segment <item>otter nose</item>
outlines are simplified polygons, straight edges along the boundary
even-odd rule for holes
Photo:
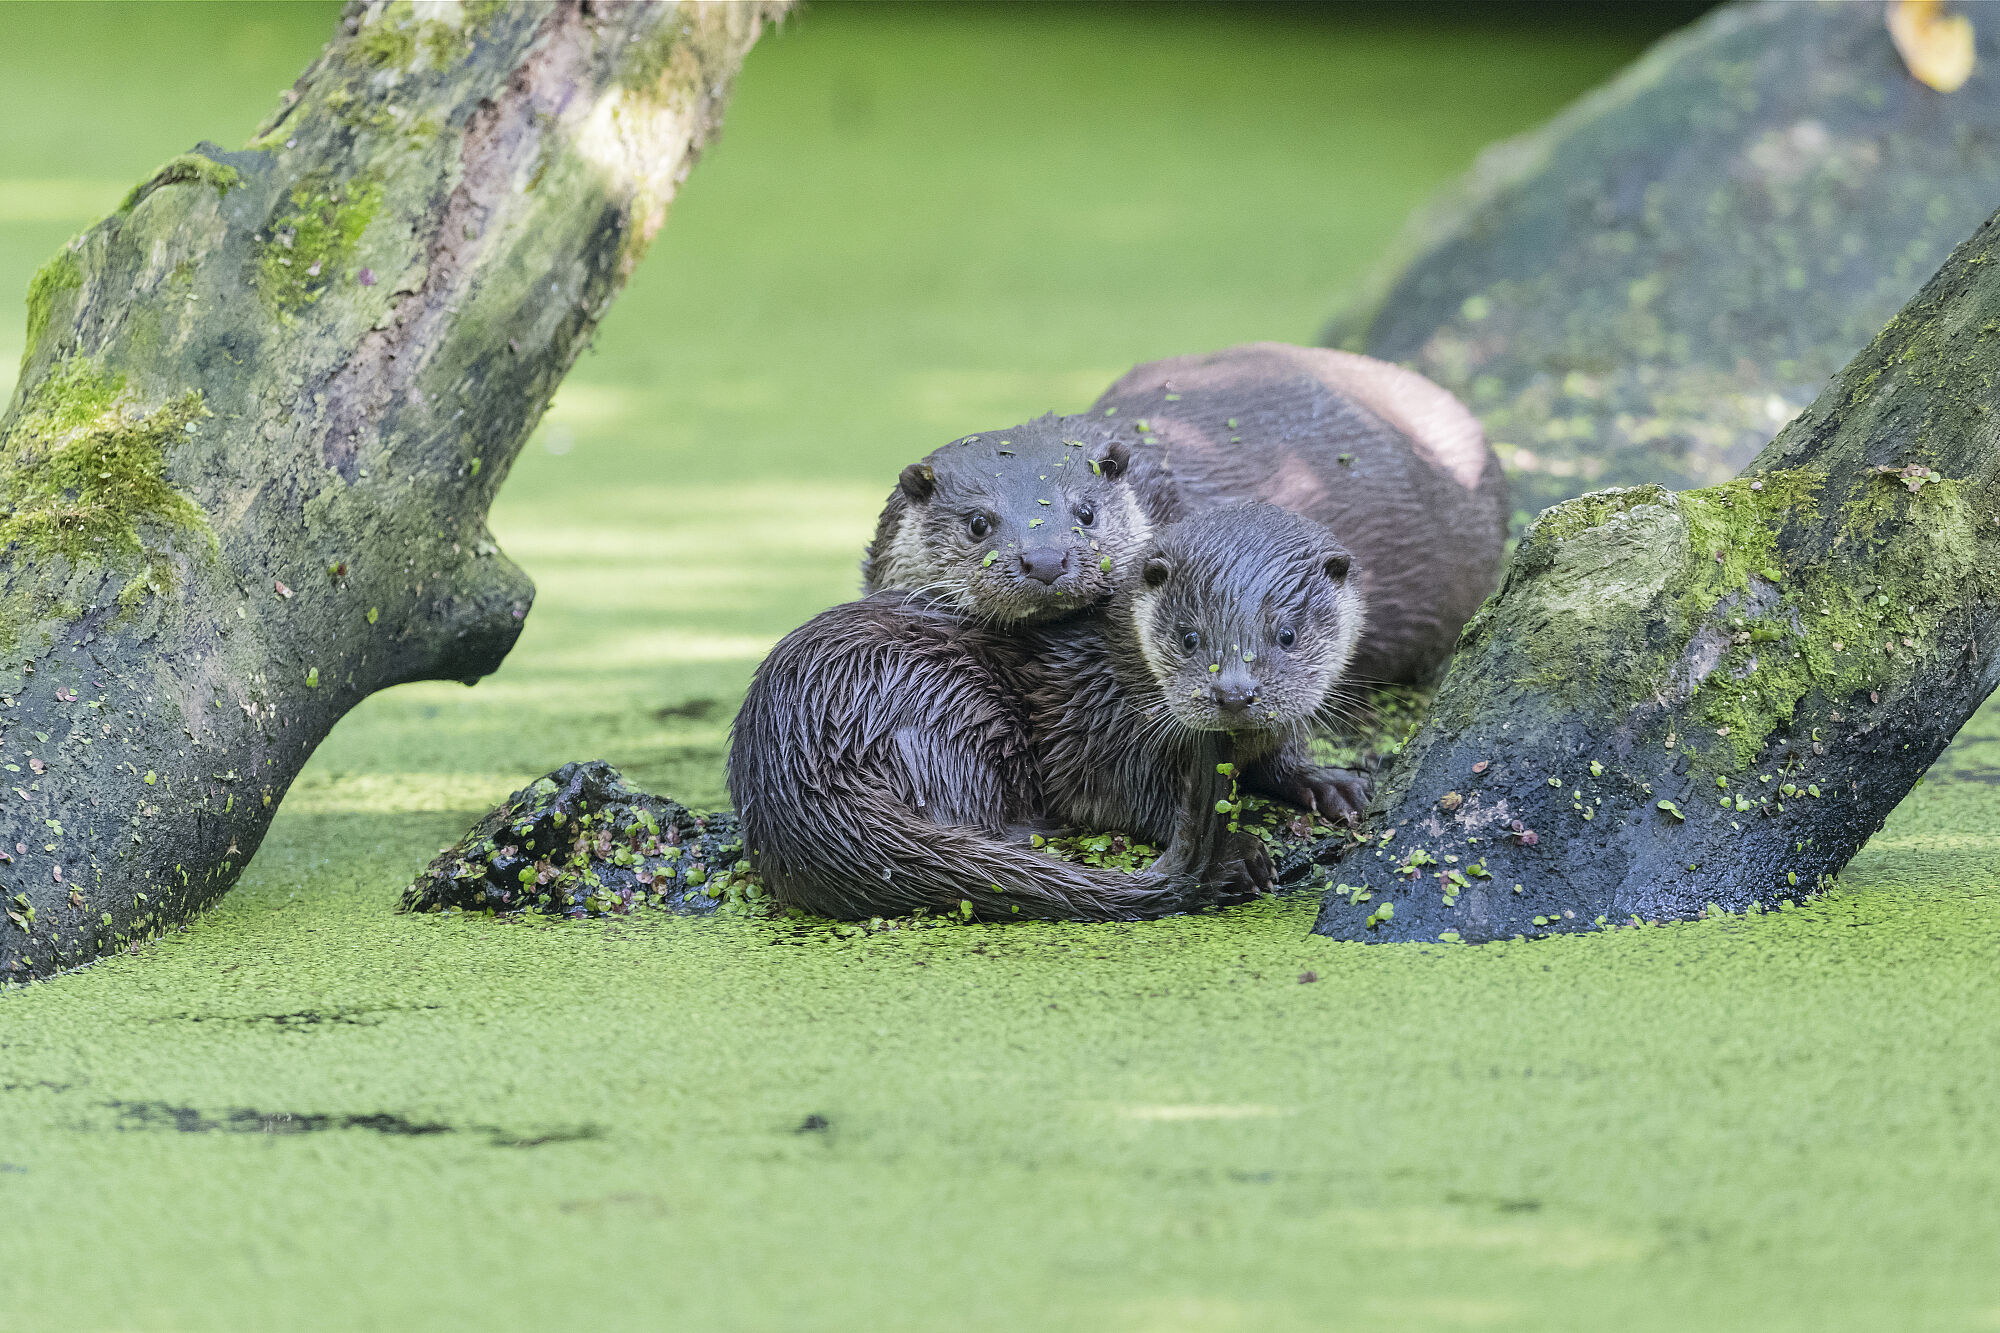
[[[1020,556],[1020,563],[1023,574],[1044,584],[1052,584],[1064,574],[1068,567],[1068,551],[1058,548],[1047,546],[1023,550]]]
[[[1217,705],[1222,709],[1228,711],[1245,709],[1256,701],[1256,689],[1253,683],[1234,681],[1227,682],[1219,681],[1212,686],[1212,695]]]

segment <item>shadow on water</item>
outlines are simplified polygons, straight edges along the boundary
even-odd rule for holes
[[[253,1133],[291,1135],[355,1129],[391,1136],[419,1137],[467,1132],[483,1134],[494,1147],[529,1147],[602,1138],[604,1132],[596,1125],[584,1124],[523,1133],[495,1126],[457,1125],[440,1121],[418,1121],[394,1113],[339,1114],[274,1112],[241,1107],[212,1113],[188,1106],[178,1106],[160,1101],[113,1101],[104,1104],[120,1116],[115,1128],[121,1131],[169,1131],[181,1133]]]

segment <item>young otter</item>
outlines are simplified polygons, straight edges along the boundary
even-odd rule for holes
[[[971,909],[982,920],[1016,916],[1092,920],[1144,919],[1189,910],[1253,892],[1271,881],[1267,858],[1224,833],[1214,805],[1227,786],[1214,777],[1215,747],[1206,766],[1160,776],[1159,804],[1181,814],[1153,822],[1169,848],[1148,871],[1132,875],[1071,864],[1023,845],[1027,826],[1048,827],[1018,643],[921,599],[893,591],[835,607],[784,638],[760,668],[732,729],[727,778],[750,858],[779,903],[835,918]]]
[[[1476,418],[1449,392],[1414,372],[1359,354],[1266,342],[1140,365],[1116,381],[1091,408],[1097,419],[1128,425],[1131,483],[1152,520],[1236,501],[1261,499],[1325,523],[1354,556],[1358,588],[1367,600],[1368,620],[1350,668],[1350,678],[1366,684],[1423,682],[1447,661],[1460,628],[1497,584],[1508,523],[1505,478]]]
[[[1155,916],[1242,896],[1271,883],[1270,863],[1253,835],[1227,833],[1216,804],[1227,790],[1217,760],[1262,753],[1311,717],[1353,646],[1357,602],[1346,581],[1347,557],[1325,529],[1266,506],[1247,506],[1166,530],[1144,560],[1144,572],[1105,614],[1052,622],[1015,634],[994,631],[906,593],[882,593],[832,609],[785,638],[760,668],[733,729],[728,780],[752,860],[779,902],[838,918],[970,906],[973,915],[1121,919]],[[1008,839],[1028,823],[1125,831],[1168,848],[1149,871],[1132,876],[1067,864]]]
[[[1063,825],[1124,831],[1157,842],[1175,827],[1169,775],[1201,766],[1205,736],[1230,734],[1236,763],[1270,764],[1299,744],[1353,655],[1364,621],[1362,600],[1350,577],[1350,556],[1326,526],[1271,505],[1251,503],[1208,510],[1162,528],[1135,584],[1120,593],[1107,614],[1032,627],[1022,635],[1029,652],[1028,713],[1042,773],[1043,810]]]

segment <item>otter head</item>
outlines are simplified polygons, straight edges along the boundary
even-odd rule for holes
[[[1352,576],[1350,555],[1325,526],[1269,504],[1251,503],[1212,509],[1161,528],[1121,611],[1128,616],[1148,672],[1162,692],[1165,708],[1189,730],[1246,734],[1291,732],[1308,725],[1349,663],[1361,633],[1365,604]]]
[[[1050,416],[1006,430],[984,432],[955,441],[905,469],[887,503],[863,566],[866,590],[899,589],[924,594],[968,615],[996,623],[1021,623],[1077,614],[1102,602],[1135,575],[1152,531],[1126,480],[1128,450],[1089,418]]]

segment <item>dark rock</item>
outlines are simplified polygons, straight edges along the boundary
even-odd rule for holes
[[[633,788],[609,763],[570,763],[529,785],[479,821],[459,844],[442,852],[404,893],[400,910],[436,912],[451,908],[506,913],[532,910],[571,917],[624,915],[645,906],[683,914],[707,914],[726,900],[755,899],[733,814],[698,814],[673,801]]]

